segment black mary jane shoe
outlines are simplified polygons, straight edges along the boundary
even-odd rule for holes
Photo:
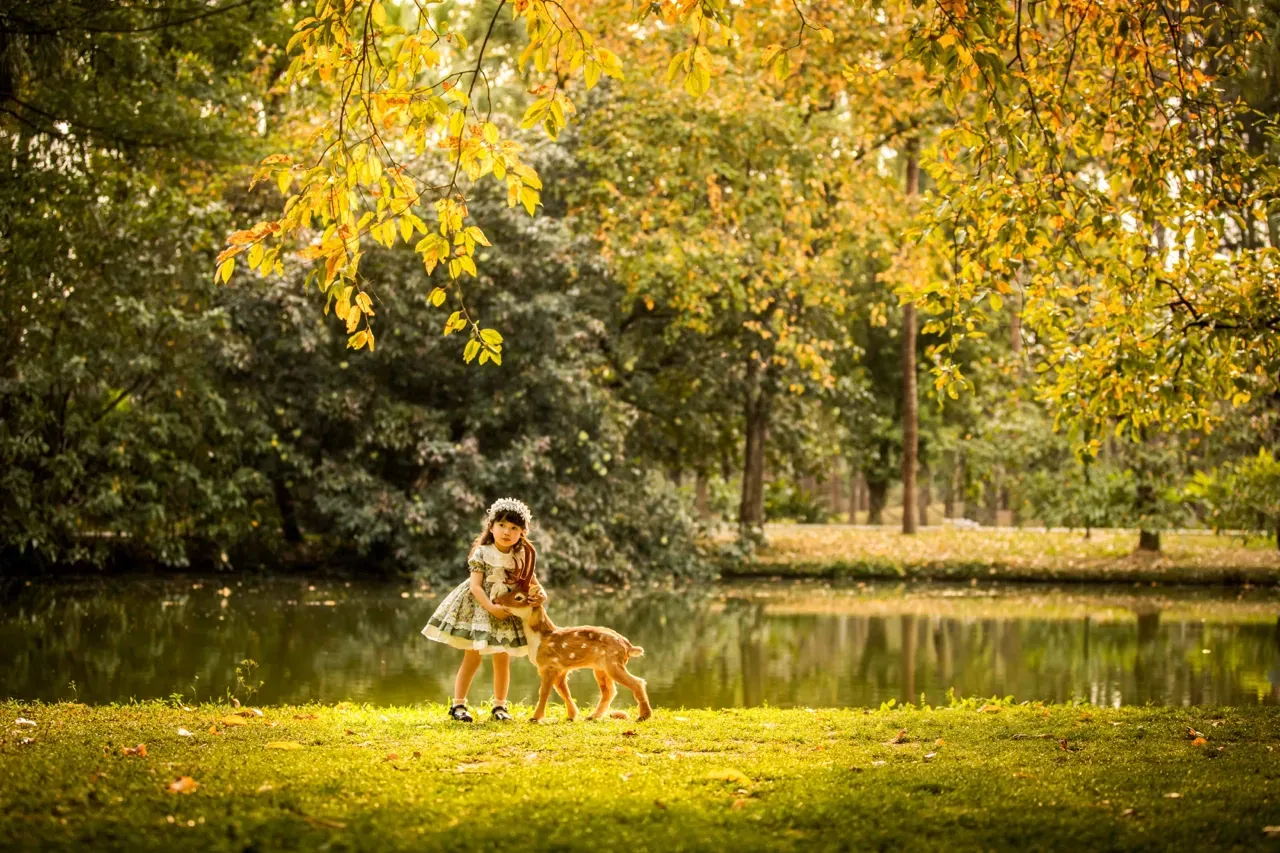
[[[454,720],[468,723],[473,722],[473,718],[468,711],[464,704],[458,704],[451,707],[448,715]]]
[[[505,706],[501,705],[493,706],[492,713],[494,720],[502,722],[511,721],[513,718]]]

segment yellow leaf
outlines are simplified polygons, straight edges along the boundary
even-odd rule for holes
[[[602,70],[600,64],[593,59],[589,59],[584,66],[584,77],[588,90],[592,89],[598,83]]]
[[[790,76],[791,70],[791,61],[789,52],[781,52],[773,63],[773,71],[775,79],[779,82],[783,82]]]
[[[195,792],[199,787],[199,783],[189,776],[182,776],[172,782],[168,785],[168,792],[175,793],[189,794]]]
[[[277,183],[279,190],[282,195],[286,194],[292,182],[292,171],[287,169],[281,171],[277,177]]]
[[[480,336],[484,343],[494,346],[500,345],[503,341],[501,334],[496,329],[485,329],[480,331]]]
[[[464,350],[464,360],[467,364],[473,361],[480,350],[481,345],[478,340],[473,339],[468,341]]]
[[[371,300],[367,293],[362,292],[356,295],[355,300],[357,305],[364,314],[374,316]]]
[[[824,26],[819,29],[819,34],[824,41],[828,44],[833,44],[835,39],[835,33],[828,27]]]
[[[221,719],[221,724],[228,727],[246,726],[247,722],[243,719],[234,715],[229,715]]]
[[[217,276],[223,283],[228,282],[234,269],[235,261],[234,256],[222,262],[217,271]]]
[[[499,140],[499,132],[497,127],[490,122],[486,122],[483,127],[482,135],[485,141],[490,144],[496,144]]]
[[[369,334],[367,330],[362,330],[350,336],[348,341],[347,348],[358,349],[362,348],[369,339]]]
[[[386,14],[385,9],[379,0],[375,0],[372,6],[372,16],[374,24],[379,27],[385,26],[386,22]]]
[[[441,288],[438,287],[433,289],[429,295],[429,302],[435,307],[440,307],[445,302],[446,296],[446,292]]]

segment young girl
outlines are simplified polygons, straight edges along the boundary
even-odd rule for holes
[[[492,715],[498,721],[512,720],[506,706],[510,675],[510,657],[528,655],[528,646],[522,623],[508,611],[491,602],[519,579],[532,578],[530,587],[541,601],[546,597],[535,577],[536,552],[526,535],[531,523],[531,511],[522,501],[502,497],[487,510],[482,532],[474,542],[468,560],[470,579],[451,590],[421,632],[428,638],[464,650],[463,659],[458,671],[449,715],[456,721],[473,722],[466,705],[467,694],[484,655],[494,655],[494,700]]]

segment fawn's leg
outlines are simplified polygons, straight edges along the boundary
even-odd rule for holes
[[[644,721],[652,715],[652,710],[648,698],[644,680],[629,673],[623,665],[613,664],[610,668],[609,674],[613,679],[622,684],[632,691],[636,699],[638,707],[637,721]]]
[[[540,671],[541,679],[539,694],[539,700],[534,713],[530,720],[532,722],[541,722],[545,715],[546,707],[548,701],[554,684],[556,680],[556,674],[550,671],[544,672]]]
[[[612,701],[617,692],[613,681],[604,670],[596,669],[594,673],[601,695],[598,705],[589,718],[594,720],[599,719],[608,712]]]
[[[568,721],[572,721],[576,718],[578,709],[573,700],[569,691],[567,680],[567,672],[563,672],[555,683],[555,689],[566,703],[566,715]]]

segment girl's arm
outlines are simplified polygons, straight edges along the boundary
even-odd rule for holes
[[[484,591],[482,584],[484,576],[484,572],[476,570],[471,572],[470,579],[470,591],[481,607],[496,618],[505,619],[511,615],[506,609],[493,604]]]

